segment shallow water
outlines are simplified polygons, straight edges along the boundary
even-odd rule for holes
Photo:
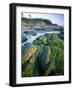
[[[22,46],[27,43],[32,43],[35,39],[36,41],[36,37],[37,38],[40,36],[47,34],[56,33],[60,33],[60,31],[45,31],[41,32],[36,32],[38,33],[34,36],[30,35],[25,35],[23,32],[24,36],[25,36],[29,39],[28,40],[22,43]]]

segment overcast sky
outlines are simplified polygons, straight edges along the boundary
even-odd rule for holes
[[[48,19],[52,21],[52,23],[57,24],[61,26],[64,26],[64,15],[62,14],[53,14],[49,13],[45,14],[41,13],[27,13],[23,12],[25,13],[22,12],[21,16],[23,17],[30,18],[28,17],[33,18],[37,18]]]

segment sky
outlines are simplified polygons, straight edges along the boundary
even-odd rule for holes
[[[22,12],[21,15],[23,17],[30,18],[28,17],[33,18],[39,18],[51,20],[51,21],[53,24],[57,24],[61,26],[64,26],[64,15],[62,14],[58,14],[46,13],[47,14],[43,13],[28,13]]]

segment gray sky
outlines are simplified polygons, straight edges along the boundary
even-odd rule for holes
[[[31,16],[31,18],[37,18],[48,19],[52,21],[52,23],[57,24],[61,26],[64,26],[64,15],[62,14],[56,14],[46,13],[48,14],[40,13],[27,13],[23,12],[25,13],[22,12],[21,16],[22,14],[22,17],[30,18],[28,17]]]

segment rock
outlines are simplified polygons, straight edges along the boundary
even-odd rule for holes
[[[23,39],[22,37],[22,43],[27,41],[28,39],[24,37]]]
[[[26,54],[22,57],[22,63],[24,63],[29,60],[30,60],[33,55],[37,52],[37,47],[33,45],[31,48],[30,47]]]
[[[24,32],[26,35],[30,35],[34,36],[37,35],[35,31],[30,31],[32,30],[28,31],[24,31]]]

